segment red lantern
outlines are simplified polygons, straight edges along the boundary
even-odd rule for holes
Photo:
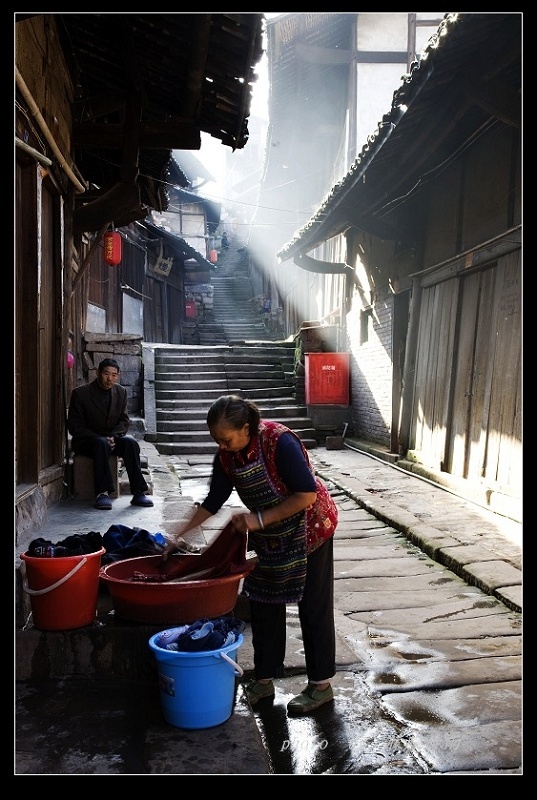
[[[109,231],[104,234],[104,256],[105,262],[109,265],[117,265],[121,262],[122,254],[122,240],[120,234],[114,231],[112,232]]]
[[[211,249],[209,252],[209,256],[211,263],[216,263],[217,261],[217,252],[215,249]]]

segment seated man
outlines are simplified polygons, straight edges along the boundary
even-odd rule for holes
[[[127,472],[133,497],[131,503],[138,506],[147,507],[153,506],[153,502],[146,494],[148,487],[141,469],[139,444],[135,438],[127,434],[130,424],[127,408],[127,390],[118,383],[120,368],[117,361],[107,357],[99,363],[96,380],[73,389],[71,396],[68,413],[67,426],[72,438],[72,447],[75,454],[90,456],[93,460],[94,470],[95,508],[102,510],[112,509],[112,501],[108,494],[116,491],[109,464],[109,458],[113,453],[122,458]]]

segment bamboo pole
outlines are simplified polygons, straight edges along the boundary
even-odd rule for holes
[[[22,76],[16,67],[16,81],[17,85],[28,105],[30,111],[35,118],[45,137],[59,162],[59,166],[63,169],[80,194],[84,193],[87,189],[78,179],[67,163],[63,155],[59,149],[49,128],[31,94]]]

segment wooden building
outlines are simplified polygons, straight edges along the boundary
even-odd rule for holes
[[[136,303],[148,288],[147,249],[138,225],[151,211],[164,212],[168,206],[168,170],[172,149],[197,150],[204,131],[232,150],[242,149],[248,141],[248,120],[255,66],[262,56],[262,13],[75,13],[15,13],[16,149],[15,182],[15,442],[16,536],[38,526],[48,509],[64,492],[66,463],[66,408],[71,389],[84,380],[81,348],[88,323],[111,333],[123,330],[126,319],[136,318]],[[103,262],[103,234],[121,230],[123,248],[120,280],[116,267]],[[160,284],[151,291],[151,317],[160,321],[167,291]],[[161,335],[174,337],[174,318],[161,319]],[[167,240],[162,257],[170,247],[180,259],[181,243]]]
[[[350,365],[352,417],[355,435],[400,457],[398,464],[436,480],[498,512],[520,519],[522,484],[521,241],[522,231],[521,174],[521,13],[462,13],[447,14],[427,47],[393,95],[393,103],[343,178],[333,185],[320,207],[277,254],[288,272],[290,260],[300,269],[325,276],[331,304],[340,310]]]

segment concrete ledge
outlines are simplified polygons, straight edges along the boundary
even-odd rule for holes
[[[352,437],[345,437],[345,446],[366,453],[382,460],[390,464],[399,463],[399,455],[394,453],[389,452],[388,448],[379,444],[360,440]]]
[[[449,473],[434,470],[420,464],[404,458],[397,460],[397,466],[402,469],[439,485],[454,492],[459,496],[472,501],[495,513],[505,516],[517,522],[522,522],[522,502],[520,498],[512,497],[503,493],[497,489],[484,483],[457,478]]]
[[[155,668],[148,644],[149,638],[166,626],[143,626],[123,621],[115,623],[113,618],[97,618],[94,624],[76,630],[44,632],[32,627],[16,631],[16,674],[18,680],[41,680],[86,675],[143,679],[154,677]]]

